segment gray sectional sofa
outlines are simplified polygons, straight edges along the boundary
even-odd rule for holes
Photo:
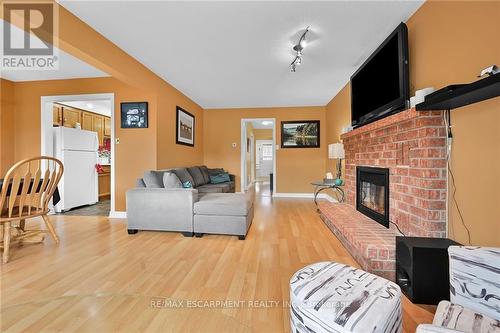
[[[195,236],[200,237],[204,234],[219,234],[236,235],[241,239],[245,239],[253,218],[254,191],[252,186],[246,193],[235,193],[234,176],[230,175],[230,180],[224,183],[214,184],[210,183],[210,173],[221,173],[221,169],[209,169],[204,166],[196,167],[167,169],[158,171],[149,170],[144,173],[144,177],[138,180],[135,188],[128,191],[126,195],[127,207],[128,233],[133,234],[141,230],[171,231],[180,232],[185,236]],[[183,188],[182,183],[190,182],[194,188]]]

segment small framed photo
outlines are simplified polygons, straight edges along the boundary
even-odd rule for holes
[[[281,122],[281,148],[320,148],[320,121],[315,120],[313,121],[285,121]]]
[[[148,102],[125,102],[120,104],[121,108],[121,128],[148,128]]]
[[[176,126],[176,143],[179,144],[194,147],[195,125],[195,117],[190,113],[178,106],[177,105]]]

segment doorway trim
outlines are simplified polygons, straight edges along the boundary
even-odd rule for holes
[[[277,159],[276,154],[277,147],[276,142],[276,118],[241,118],[241,130],[240,153],[240,177],[241,191],[245,190],[245,180],[247,176],[246,163],[246,144],[247,146],[246,137],[246,123],[254,121],[273,121],[273,128],[272,126],[273,133],[273,176],[273,187],[275,192],[277,192],[276,183],[277,185],[276,162]]]
[[[111,162],[111,181],[110,210],[109,217],[116,217],[115,204],[115,167],[116,163],[115,154],[115,97],[114,93],[98,93],[96,94],[59,95],[49,96],[41,96],[41,106],[40,110],[41,128],[41,155],[46,156],[54,156],[53,145],[47,145],[47,142],[52,142],[51,131],[48,129],[52,129],[53,123],[53,114],[52,105],[53,103],[78,100],[80,101],[95,100],[109,100],[111,107]]]

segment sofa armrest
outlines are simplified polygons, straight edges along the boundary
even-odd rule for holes
[[[229,174],[230,181],[231,181],[235,182],[236,176],[233,174]]]
[[[500,295],[500,286],[497,281],[500,281],[500,248],[477,247],[467,246],[450,246],[448,250],[449,254],[450,274],[450,302],[461,305],[467,308],[500,321],[500,304],[498,300],[498,295]]]
[[[189,189],[141,188],[134,188],[126,192],[128,229],[173,231],[189,232],[193,232],[193,205],[198,199],[198,191],[195,189]]]

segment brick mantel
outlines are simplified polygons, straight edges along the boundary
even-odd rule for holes
[[[350,205],[355,207],[356,189],[356,166],[384,167],[389,168],[390,178],[390,195],[389,199],[390,215],[390,220],[398,225],[405,235],[435,237],[444,237],[446,233],[446,193],[447,189],[446,152],[446,132],[441,112],[437,111],[418,112],[414,109],[407,110],[345,133],[341,137],[344,144],[346,169],[345,182],[346,202]]]

